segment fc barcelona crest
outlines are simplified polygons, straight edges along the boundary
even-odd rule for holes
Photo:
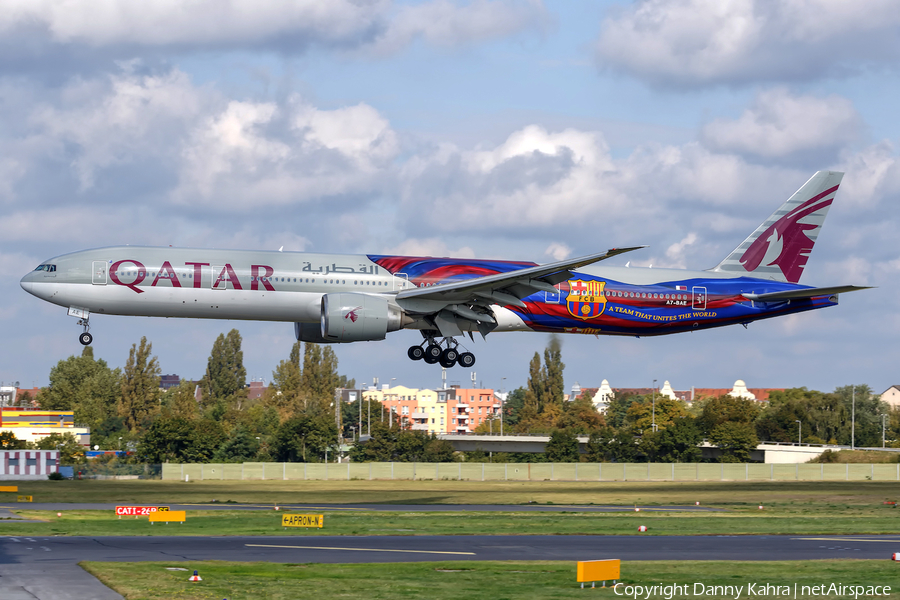
[[[567,309],[572,316],[585,320],[598,317],[605,311],[606,299],[604,291],[606,281],[595,281],[569,280],[569,286],[570,290],[566,300]]]

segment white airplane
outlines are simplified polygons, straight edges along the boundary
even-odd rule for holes
[[[819,171],[717,266],[705,271],[594,266],[601,261],[642,247],[622,248],[543,265],[528,262],[375,255],[352,255],[126,246],[99,248],[67,254],[45,261],[20,281],[28,293],[65,308],[83,327],[79,342],[89,345],[90,314],[279,321],[294,322],[297,340],[318,343],[337,343],[384,340],[387,333],[403,329],[419,329],[425,341],[408,349],[408,357],[431,364],[473,366],[476,357],[469,351],[460,352],[457,337],[475,332],[534,331],[607,335],[659,335],[737,324],[836,305],[838,293],[866,289],[859,286],[810,287],[797,284],[842,178],[842,173]]]

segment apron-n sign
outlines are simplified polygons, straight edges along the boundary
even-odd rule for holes
[[[282,517],[282,527],[304,527],[311,528],[313,527],[322,528],[324,524],[324,515],[312,515],[290,514],[284,514]]]

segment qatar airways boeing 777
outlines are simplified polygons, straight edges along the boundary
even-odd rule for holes
[[[599,266],[595,263],[641,247],[622,248],[543,265],[528,262],[377,255],[350,255],[128,246],[102,248],[70,253],[45,261],[20,281],[28,293],[68,309],[82,327],[81,344],[91,344],[90,314],[278,321],[293,322],[298,341],[334,343],[383,340],[388,332],[417,328],[425,339],[408,349],[409,358],[431,364],[473,366],[475,355],[460,349],[458,338],[464,334],[521,331],[640,336],[661,335],[738,324],[837,305],[837,293],[865,289],[859,286],[811,287],[798,284],[843,174],[820,170],[716,267],[705,271]]]

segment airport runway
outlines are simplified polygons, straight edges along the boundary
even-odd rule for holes
[[[0,564],[20,563],[74,563],[82,560],[99,561],[193,561],[204,560],[335,563],[431,561],[456,560],[579,560],[609,558],[628,560],[806,560],[845,558],[868,559],[889,559],[892,553],[900,551],[900,535],[882,536],[521,536],[297,536],[256,536],[222,537],[218,536],[66,537],[0,537]]]
[[[278,509],[285,510],[351,511],[356,510],[386,512],[570,512],[633,512],[636,506],[610,505],[561,505],[536,504],[514,505],[444,505],[438,504],[416,505],[392,504],[280,504]],[[0,505],[0,510],[40,510],[57,511],[80,510],[114,510],[117,504],[109,503],[30,503]],[[274,504],[250,504],[205,503],[201,504],[165,504],[173,510],[274,510]],[[700,506],[637,506],[644,512],[673,512],[680,511],[701,512],[722,511],[726,509]],[[131,503],[123,502],[117,505],[132,505]],[[141,507],[148,503],[140,503]]]

